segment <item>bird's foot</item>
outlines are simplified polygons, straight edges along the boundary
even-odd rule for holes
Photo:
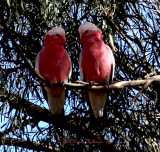
[[[112,84],[114,84],[122,81],[123,80],[115,79],[117,78],[113,79]]]
[[[60,86],[64,86],[64,81],[62,82],[57,83],[50,81],[50,86],[53,87]]]
[[[89,86],[91,86],[95,85],[95,82],[94,81],[90,81],[89,84]]]
[[[109,83],[109,79],[105,79],[104,84],[104,85],[109,86],[110,82]]]
[[[64,82],[65,81],[58,83],[62,86],[64,86]]]
[[[50,85],[51,87],[55,86],[56,82],[55,84],[53,81],[50,81]]]

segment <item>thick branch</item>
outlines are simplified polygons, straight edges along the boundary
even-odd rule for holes
[[[65,116],[65,117],[53,115],[51,113],[48,109],[43,108],[28,101],[19,97],[18,95],[13,94],[9,97],[13,99],[11,100],[9,100],[9,106],[11,106],[18,110],[22,108],[25,113],[26,111],[28,115],[34,118],[38,121],[43,121],[47,122],[51,124],[53,124],[57,127],[63,128],[72,132],[74,132],[80,135],[89,136],[86,138],[94,138],[94,136],[91,132],[91,134],[89,134],[87,129],[85,128],[82,129],[82,125],[84,121],[85,118],[77,121],[75,117]],[[75,128],[76,126],[76,130]]]
[[[115,149],[115,146],[110,143],[109,141],[104,141],[106,140],[102,139],[101,138],[95,129],[93,125],[92,128],[86,124],[92,120],[93,121],[91,118],[80,118],[72,116],[58,116],[52,115],[50,111],[46,109],[32,103],[31,103],[28,101],[19,97],[17,96],[19,95],[12,94],[11,96],[12,100],[10,101],[9,99],[9,106],[11,106],[18,110],[19,109],[23,109],[23,111],[27,112],[28,115],[34,118],[37,122],[42,121],[44,121],[54,125],[56,127],[65,129],[73,133],[76,133],[77,135],[85,137],[87,139],[93,139],[100,142],[105,146],[108,147],[112,147],[112,149]],[[103,128],[109,125],[111,124],[109,123],[113,123],[112,120],[106,121],[108,120],[105,120]],[[16,100],[18,97],[18,101]],[[15,100],[12,99],[15,98]],[[2,137],[4,137],[3,135]]]
[[[26,140],[17,139],[5,137],[1,137],[0,145],[1,143],[1,145],[5,145],[16,146],[25,148],[34,150],[39,151],[45,151],[49,152],[58,151],[58,147],[57,149],[56,147],[54,151],[51,146],[45,147],[41,144],[37,142]]]

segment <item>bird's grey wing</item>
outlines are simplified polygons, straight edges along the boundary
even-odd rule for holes
[[[83,70],[81,65],[82,59],[82,52],[80,52],[79,59],[79,63],[80,75],[82,81],[84,81],[85,77],[84,79],[84,75]]]
[[[40,82],[40,87],[45,99],[48,100],[47,95],[47,93],[45,87],[44,88],[45,83],[40,81],[39,84]],[[35,61],[35,66],[36,70],[38,73],[39,74],[40,74],[39,69],[39,63],[41,50],[37,55]]]
[[[35,67],[38,73],[40,74],[39,69],[39,63],[41,50],[37,55],[35,61]]]

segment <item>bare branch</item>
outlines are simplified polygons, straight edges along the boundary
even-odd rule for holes
[[[141,89],[133,99],[132,99],[131,103],[132,105],[134,101],[135,103],[135,101],[140,95],[143,91],[145,89],[154,81],[151,80],[147,80],[146,82]]]
[[[91,86],[91,84],[86,82],[81,82],[83,83],[79,82],[80,83],[82,84],[72,83],[64,83],[64,87],[71,88],[81,88],[86,87],[91,90],[108,90],[121,89],[125,87],[128,87],[139,86],[147,84],[145,83],[149,84],[148,87],[152,82],[157,81],[155,82],[160,82],[160,75],[156,75],[158,76],[154,76],[143,80],[137,80],[127,81],[113,82],[113,84],[108,85],[110,86],[105,85],[103,86],[99,84],[95,83],[95,84]]]

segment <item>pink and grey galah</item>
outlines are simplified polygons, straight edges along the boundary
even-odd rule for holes
[[[70,58],[68,54],[64,48],[64,46],[66,43],[65,32],[63,28],[59,27],[53,27],[45,36],[44,44],[44,48],[39,52],[36,58],[36,64],[35,62],[36,69],[40,75],[47,79],[49,81],[54,84],[60,83],[67,82],[70,77],[71,77],[71,73],[72,67]],[[58,115],[63,114],[64,107],[65,101],[65,91],[64,87],[58,87],[48,86],[43,83],[44,87],[45,88],[41,89],[47,93],[47,98],[50,109],[52,113],[52,114],[56,114]]]
[[[80,43],[81,42],[83,46],[80,55],[79,62],[81,79],[84,81],[89,82],[93,82],[100,83],[107,82],[108,84],[113,80],[115,68],[115,60],[112,52],[109,46],[105,44],[103,39],[102,32],[100,29],[93,24],[89,22],[87,22],[79,26],[80,39]],[[90,90],[88,91],[90,103],[94,114],[95,118],[102,117],[104,112],[104,108],[106,101],[107,96],[107,92],[103,91],[92,91]]]

